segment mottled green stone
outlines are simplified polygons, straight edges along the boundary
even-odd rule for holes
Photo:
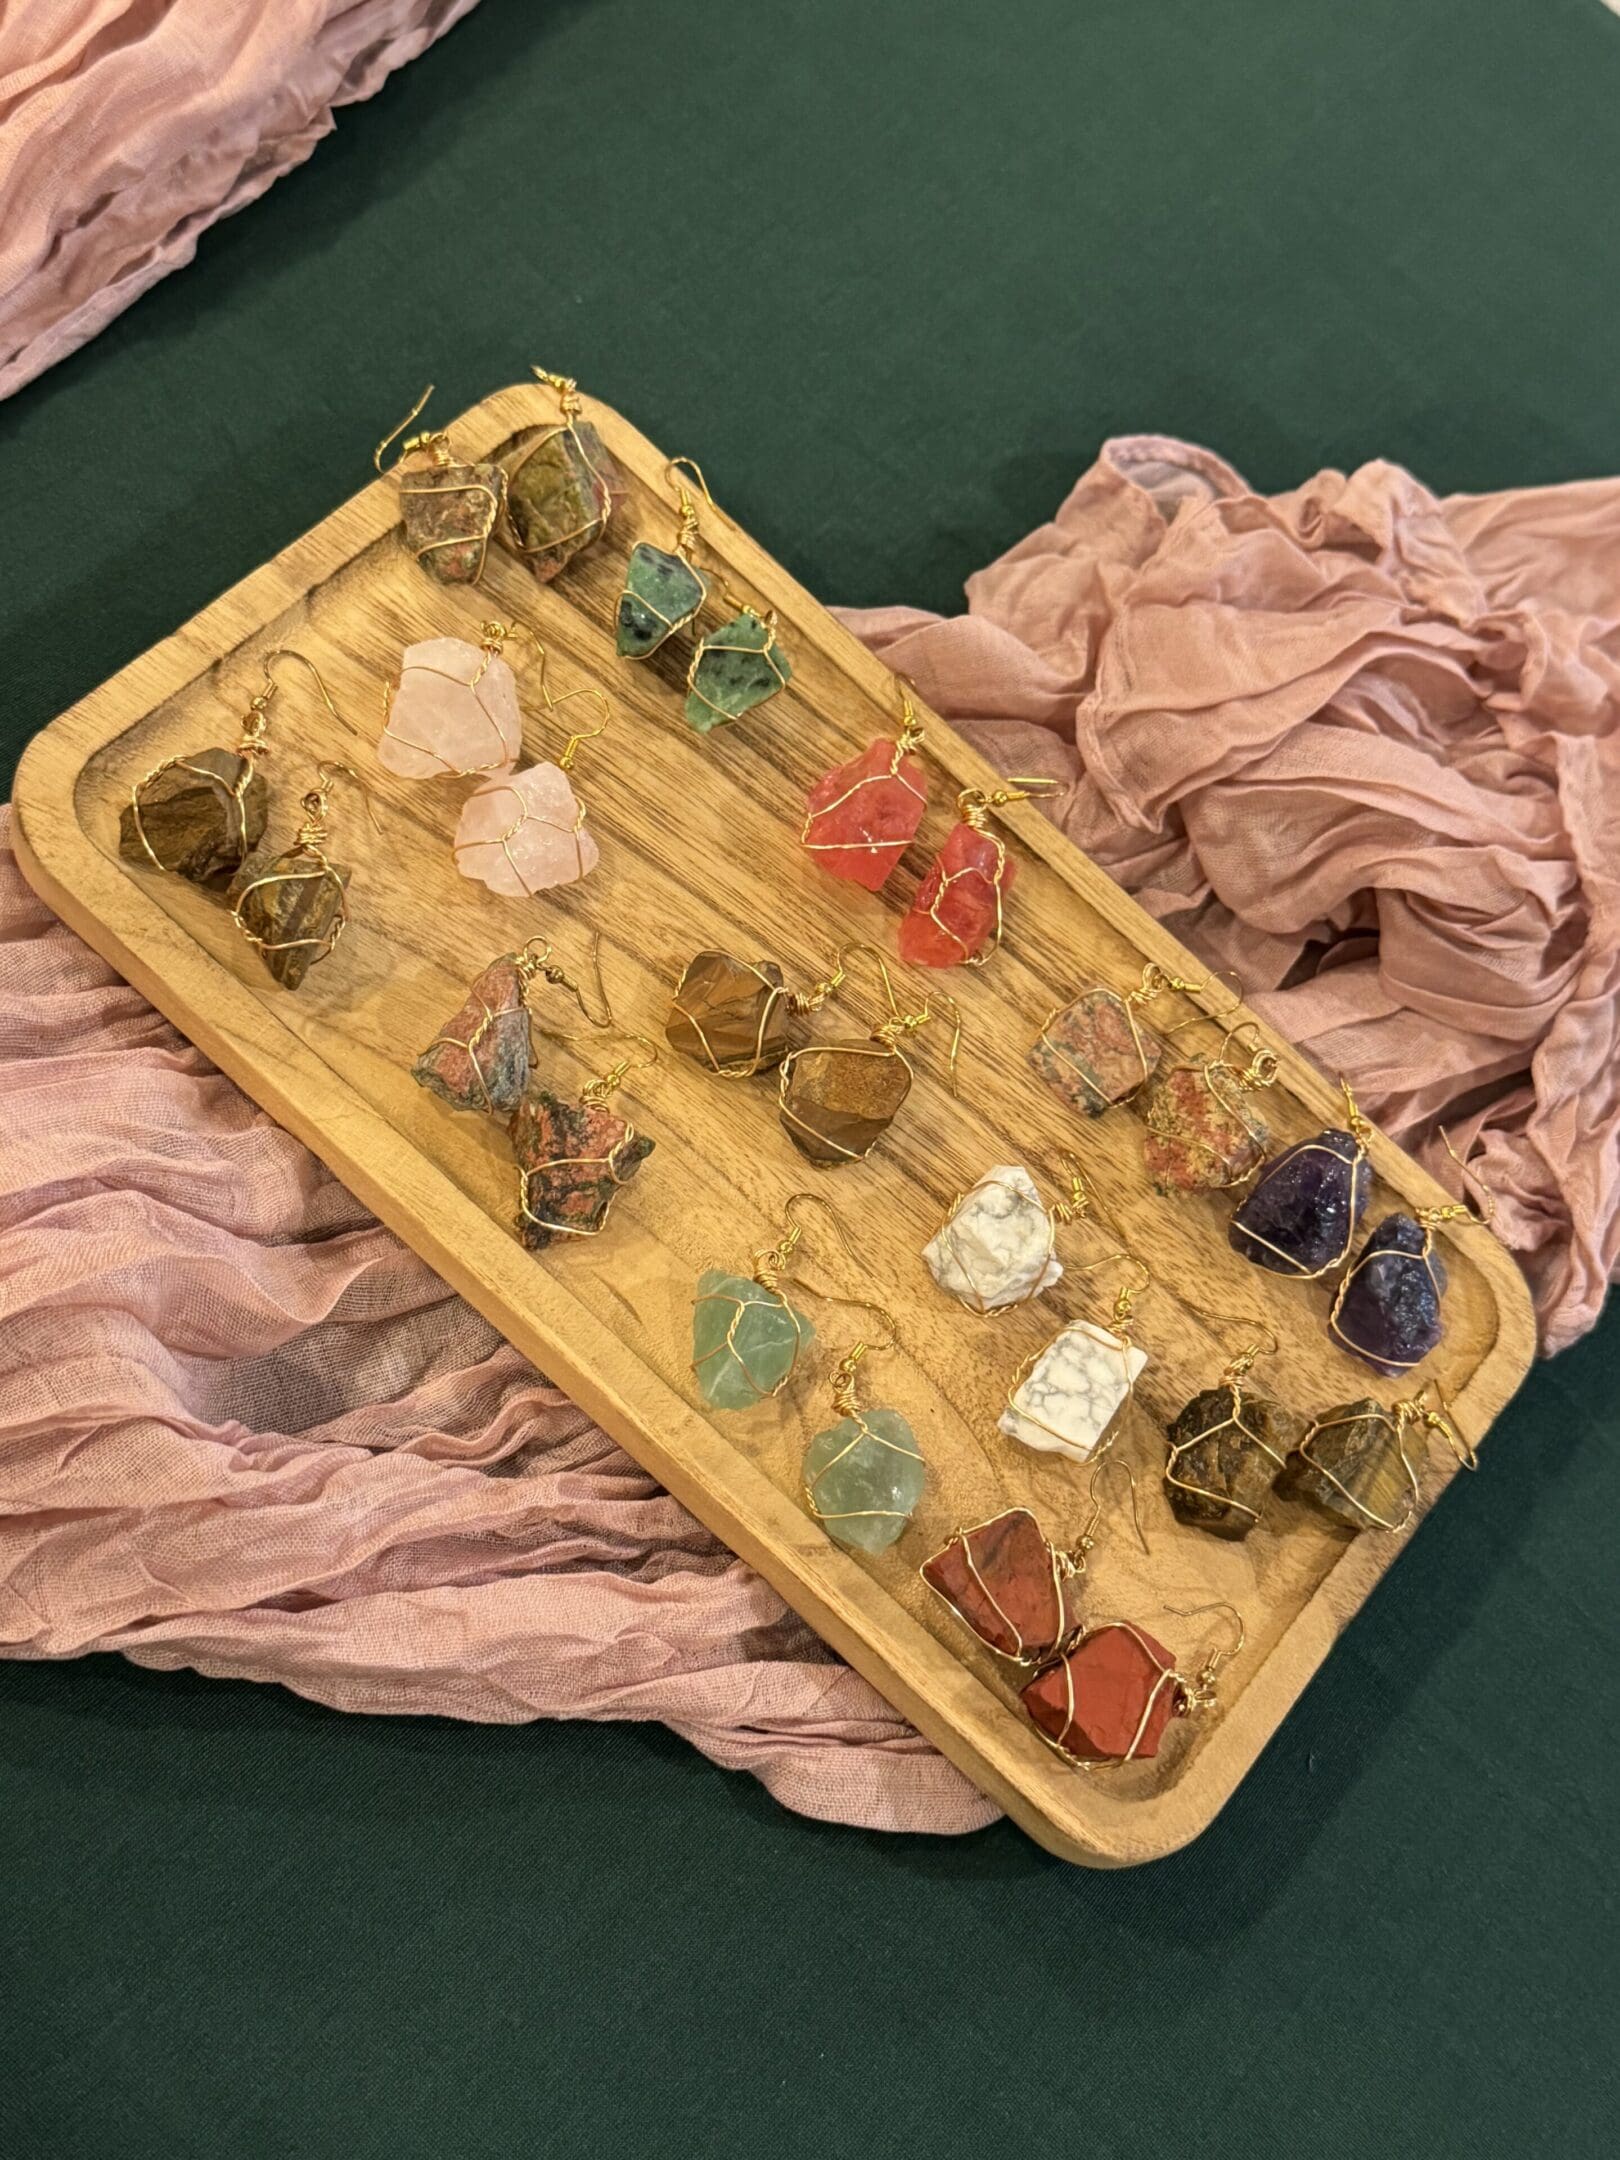
[[[776,694],[791,679],[792,669],[769,624],[751,610],[746,610],[702,641],[689,676],[685,718],[694,729],[704,733],[736,719]]]
[[[910,1425],[898,1411],[880,1408],[852,1414],[814,1437],[803,1458],[802,1475],[808,1506],[832,1539],[847,1547],[873,1553],[884,1551],[899,1538],[922,1496],[927,1472]]]
[[[791,1374],[801,1354],[815,1336],[811,1322],[780,1294],[751,1279],[711,1268],[700,1277],[693,1315],[693,1369],[706,1402],[718,1410],[746,1409],[778,1391]]]
[[[504,537],[542,583],[550,582],[575,556],[599,538],[610,517],[619,478],[594,427],[582,420],[543,429],[518,447],[508,468],[503,516]]]
[[[707,595],[707,583],[698,571],[679,554],[666,552],[646,542],[638,542],[631,552],[618,608],[616,649],[619,656],[645,658],[698,613]]]

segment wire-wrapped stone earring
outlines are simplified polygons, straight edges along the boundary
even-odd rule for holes
[[[693,1313],[693,1371],[706,1403],[717,1410],[744,1410],[783,1392],[815,1337],[810,1318],[790,1300],[780,1285],[805,1235],[795,1211],[809,1204],[825,1209],[842,1243],[850,1250],[841,1222],[825,1200],[807,1191],[791,1194],[785,1205],[783,1230],[775,1244],[754,1254],[746,1277],[719,1267],[706,1269],[699,1278]]]
[[[656,1144],[606,1105],[631,1072],[657,1064],[657,1048],[643,1036],[633,1033],[625,1038],[636,1043],[642,1055],[623,1059],[589,1082],[573,1101],[533,1082],[511,1117],[509,1131],[518,1164],[520,1184],[517,1234],[527,1250],[543,1251],[558,1238],[584,1238],[601,1233],[617,1195],[637,1174]]]
[[[1261,1268],[1303,1281],[1316,1280],[1345,1264],[1370,1196],[1372,1177],[1367,1148],[1373,1128],[1361,1113],[1348,1081],[1341,1076],[1347,1129],[1330,1128],[1288,1148],[1263,1166],[1257,1181],[1235,1212],[1227,1231],[1232,1248]]]
[[[497,463],[458,460],[446,432],[436,429],[411,435],[401,445],[391,470],[397,481],[405,543],[423,567],[442,583],[478,583],[483,576],[489,541],[505,502],[506,474]],[[431,383],[404,419],[377,446],[373,454],[374,469],[383,475],[385,452],[421,414],[434,392]]]
[[[781,1123],[795,1146],[810,1160],[827,1167],[863,1160],[885,1134],[910,1093],[915,1072],[898,1043],[933,1020],[932,1003],[902,1013],[885,963],[876,955],[889,1015],[866,1037],[813,1041],[789,1052],[779,1068],[778,1104]],[[947,1008],[953,1024],[949,1061],[949,1087],[954,1096],[956,1088],[956,1062],[961,1040],[961,1019],[952,999],[935,992],[936,1000]]]
[[[602,735],[612,712],[605,692],[591,684],[554,698],[547,685],[548,652],[542,640],[534,639],[539,656],[538,695],[550,720],[577,699],[586,701],[600,716],[595,727],[570,732],[560,756],[519,770],[492,773],[464,803],[453,844],[457,868],[505,898],[526,898],[585,878],[601,859],[596,839],[586,828],[586,810],[573,788],[572,771],[579,746]]]
[[[582,552],[602,537],[623,494],[623,482],[594,425],[582,417],[583,406],[574,380],[535,366],[530,372],[558,396],[558,420],[529,431],[505,461],[505,488],[498,534],[505,546],[524,561],[540,583],[550,583]]]
[[[1410,1527],[1421,1501],[1418,1466],[1409,1440],[1414,1431],[1442,1436],[1464,1469],[1478,1469],[1477,1455],[1458,1428],[1436,1383],[1386,1409],[1371,1397],[1337,1405],[1314,1418],[1276,1486],[1281,1497],[1305,1501],[1338,1527],[1353,1534],[1369,1529],[1397,1535]]]
[[[1004,896],[1012,886],[1017,869],[1006,843],[991,824],[991,813],[1009,804],[1031,800],[1058,789],[1057,781],[1025,778],[988,792],[974,787],[961,791],[957,801],[957,820],[935,858],[901,924],[898,943],[899,956],[909,964],[939,969],[984,965],[1000,947],[1004,932]]]
[[[1494,1220],[1495,1197],[1475,1174],[1459,1163],[1463,1177],[1477,1185],[1483,1197],[1479,1204],[1455,1203],[1391,1213],[1371,1232],[1338,1287],[1328,1321],[1331,1334],[1347,1350],[1381,1373],[1395,1377],[1410,1371],[1437,1347],[1443,1335],[1443,1295],[1448,1282],[1444,1264],[1435,1251],[1435,1229],[1452,1221],[1486,1227]]]
[[[1023,1688],[1021,1701],[1039,1732],[1060,1755],[1080,1767],[1118,1766],[1156,1757],[1171,1719],[1204,1713],[1215,1707],[1220,1670],[1243,1649],[1247,1633],[1240,1613],[1222,1602],[1238,1626],[1235,1643],[1211,1650],[1191,1673],[1180,1671],[1172,1653],[1136,1623],[1116,1619],[1092,1627]],[[1181,1618],[1218,1607],[1213,1605],[1180,1613]]]
[[[869,953],[882,964],[874,949],[856,941],[839,950],[827,975],[799,990],[789,985],[779,964],[766,958],[750,963],[715,948],[698,952],[685,964],[677,981],[665,1026],[666,1039],[676,1052],[720,1079],[745,1079],[777,1069],[794,1045],[793,1021],[817,1012],[840,992],[847,978],[847,962],[858,952]]]
[[[1089,1204],[1082,1169],[1073,1157],[1064,1158],[1070,1185],[1059,1199],[1048,1205],[1027,1168],[1019,1164],[996,1165],[951,1203],[937,1232],[923,1250],[923,1260],[938,1285],[972,1312],[983,1316],[1031,1300],[1059,1282],[1065,1269],[1055,1253],[1058,1227],[1085,1218]]]
[[[1208,987],[1210,977],[1195,984],[1148,960],[1137,985],[1125,994],[1099,983],[1048,1014],[1029,1053],[1029,1065],[1063,1101],[1089,1117],[1098,1117],[1117,1104],[1127,1102],[1153,1079],[1168,1051],[1165,1041],[1137,1017],[1141,1008],[1167,993],[1198,993]]]
[[[695,561],[700,534],[698,512],[683,469],[689,465],[705,497],[712,501],[700,465],[685,456],[670,459],[665,474],[676,492],[679,523],[672,553],[640,539],[631,550],[616,616],[616,653],[623,658],[646,659],[697,616],[708,597],[710,579]]]
[[[859,1339],[842,1355],[832,1377],[832,1404],[838,1420],[814,1436],[805,1451],[800,1471],[807,1508],[835,1542],[849,1549],[874,1554],[887,1550],[902,1535],[922,1496],[928,1472],[911,1425],[899,1410],[889,1407],[861,1408],[854,1387],[857,1369],[868,1354],[900,1347],[891,1315],[864,1300],[838,1300],[864,1305],[887,1324],[888,1340],[870,1345]]]
[[[1082,1274],[1119,1260],[1138,1272],[1140,1280],[1123,1283],[1116,1294],[1108,1328],[1086,1320],[1070,1320],[1045,1347],[1025,1360],[1009,1387],[997,1427],[1003,1434],[1038,1452],[1054,1452],[1085,1463],[1113,1442],[1118,1416],[1133,1398],[1137,1380],[1148,1358],[1133,1342],[1129,1327],[1135,1298],[1152,1285],[1151,1270],[1121,1247],[1076,1272]]]
[[[522,720],[514,672],[503,651],[508,640],[533,635],[522,626],[492,620],[482,623],[479,644],[451,636],[420,641],[403,650],[397,682],[384,681],[382,691],[383,729],[377,747],[378,762],[387,770],[407,779],[473,778],[511,771],[522,752]]]
[[[1248,1182],[1262,1165],[1270,1129],[1248,1105],[1248,1095],[1275,1083],[1279,1068],[1275,1054],[1261,1046],[1252,1048],[1248,1065],[1239,1070],[1225,1055],[1232,1041],[1254,1026],[1247,1022],[1228,1031],[1219,1051],[1211,1059],[1160,1067],[1137,1099],[1147,1127],[1143,1160],[1153,1190],[1165,1195],[1230,1189]]]
[[[489,963],[471,983],[466,999],[417,1058],[412,1069],[415,1080],[454,1109],[508,1118],[528,1090],[533,1068],[533,987],[540,981],[568,990],[592,1027],[610,1027],[611,1015],[599,1020],[590,1012],[578,983],[554,958],[550,940],[538,939]],[[597,999],[605,1006],[599,962],[595,963]]]
[[[249,862],[240,869],[228,892],[233,919],[274,979],[287,989],[298,989],[310,969],[333,952],[349,922],[347,890],[352,873],[347,866],[334,864],[327,853],[329,792],[336,777],[345,777],[364,793],[363,783],[349,765],[324,760],[317,769],[316,784],[302,797],[303,820],[290,847],[262,871]]]
[[[1180,1522],[1229,1541],[1243,1540],[1260,1520],[1268,1496],[1306,1432],[1306,1420],[1268,1396],[1250,1390],[1243,1385],[1257,1358],[1278,1351],[1277,1335],[1264,1323],[1250,1322],[1257,1337],[1228,1361],[1215,1386],[1194,1396],[1169,1425],[1164,1485],[1171,1509]]]
[[[800,842],[828,874],[875,892],[883,886],[918,831],[928,803],[927,773],[915,753],[925,740],[904,681],[898,682],[902,723],[896,739],[876,738],[863,752],[823,774],[809,789]]]
[[[776,610],[761,610],[722,587],[734,614],[721,628],[705,634],[695,648],[688,671],[685,718],[692,728],[703,735],[738,719],[783,690],[792,679],[792,666],[776,635]]]

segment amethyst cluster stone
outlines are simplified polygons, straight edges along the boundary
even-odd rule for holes
[[[1341,1344],[1382,1374],[1398,1376],[1413,1368],[1439,1344],[1442,1332],[1442,1302],[1447,1272],[1433,1249],[1433,1233],[1410,1214],[1399,1212],[1386,1217],[1369,1237],[1339,1289],[1330,1320],[1331,1330]]]
[[[1369,1201],[1371,1177],[1365,1149],[1350,1132],[1331,1128],[1284,1151],[1268,1166],[1229,1224],[1229,1242],[1238,1253],[1263,1269],[1301,1279],[1317,1278],[1348,1259],[1356,1229]]]

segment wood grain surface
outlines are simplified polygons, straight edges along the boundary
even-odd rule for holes
[[[895,723],[890,674],[717,509],[704,510],[704,542],[733,585],[775,607],[795,673],[790,689],[734,726],[700,739],[681,718],[685,639],[642,665],[614,659],[613,616],[629,546],[675,531],[664,456],[614,413],[586,401],[630,487],[606,537],[548,588],[492,548],[483,591],[438,586],[401,545],[394,483],[379,480],[45,730],[25,756],[15,794],[23,868],[59,913],[783,1595],[984,1789],[1053,1852],[1092,1865],[1130,1865],[1174,1850],[1207,1826],[1406,1538],[1341,1536],[1300,1507],[1278,1504],[1242,1546],[1177,1526],[1162,1496],[1163,1424],[1216,1374],[1250,1315],[1267,1320],[1283,1346],[1252,1383],[1306,1412],[1364,1394],[1395,1397],[1326,1336],[1327,1286],[1295,1286],[1245,1265],[1226,1245],[1230,1198],[1157,1199],[1142,1174],[1142,1123],[1125,1109],[1093,1122],[1070,1115],[1024,1064],[1047,1011],[1097,979],[1127,988],[1149,955],[1190,976],[1198,965],[1028,803],[1004,814],[1019,870],[1004,949],[987,968],[952,973],[965,1024],[957,1098],[946,1087],[946,1027],[912,1038],[916,1087],[869,1163],[818,1172],[786,1140],[769,1080],[727,1085],[673,1057],[633,1077],[620,1106],[658,1146],[601,1237],[531,1258],[511,1237],[517,1178],[500,1128],[448,1112],[408,1071],[486,961],[541,933],[578,972],[594,928],[617,1022],[658,1036],[679,965],[704,945],[775,960],[802,982],[852,937],[893,949],[896,922],[951,819],[956,789],[997,778],[948,726],[924,711],[932,803],[919,839],[882,896],[827,879],[796,844],[806,786]],[[1115,1452],[1135,1472],[1146,1554],[1115,1503],[1091,1562],[1090,1614],[1138,1620],[1189,1661],[1220,1636],[1219,1616],[1175,1612],[1228,1599],[1246,1616],[1248,1650],[1225,1674],[1219,1711],[1174,1725],[1159,1759],[1110,1773],[1072,1772],[1026,1726],[1008,1677],[923,1587],[916,1567],[954,1528],[1021,1501],[1064,1543],[1085,1521],[1087,1471],[999,1438],[995,1422],[1011,1374],[1068,1317],[1106,1318],[1111,1274],[1074,1272],[1108,1248],[1108,1233],[1073,1225],[1058,1235],[1071,1274],[1043,1298],[1000,1317],[971,1318],[935,1288],[918,1255],[952,1195],[997,1162],[1023,1161],[1050,1193],[1065,1149],[1079,1153],[1108,1224],[1154,1271],[1134,1324],[1149,1360]],[[476,631],[489,614],[526,623],[548,645],[553,694],[599,681],[614,703],[609,731],[581,750],[574,775],[603,856],[585,884],[530,902],[501,901],[455,872],[449,840],[470,782],[403,782],[376,763],[383,685],[409,642]],[[800,1503],[797,1465],[808,1437],[832,1420],[826,1374],[857,1320],[811,1301],[821,1340],[813,1366],[782,1398],[743,1415],[706,1413],[689,1370],[695,1277],[771,1240],[791,1192],[812,1187],[835,1205],[862,1259],[858,1270],[809,1216],[804,1271],[819,1285],[892,1308],[904,1349],[863,1366],[864,1399],[905,1413],[930,1464],[929,1491],[900,1544],[871,1562],[833,1548]],[[274,714],[269,847],[287,845],[315,761],[342,757],[366,778],[375,830],[351,793],[333,795],[331,857],[352,867],[350,930],[297,994],[275,986],[216,896],[119,860],[117,820],[132,781],[173,752],[230,741],[268,647],[294,645],[322,669],[342,717],[336,725],[290,669]],[[1487,1231],[1444,1230],[1446,1341],[1429,1362],[1476,1445],[1528,1366],[1535,1338],[1521,1275]],[[1280,1145],[1340,1119],[1335,1087],[1265,1029],[1283,1078],[1260,1102]],[[556,413],[551,392],[532,384],[493,395],[450,427],[458,456],[486,456]],[[1378,1136],[1372,1210],[1446,1198],[1416,1163]],[[859,969],[813,1031],[861,1035],[883,1015]],[[542,1048],[542,1075],[573,1089],[607,1059],[584,1044]],[[514,645],[529,761],[561,750]],[[1442,1449],[1422,1477],[1426,1509],[1456,1470]],[[1180,1047],[1214,1049],[1221,1031],[1207,1019],[1179,1035]]]

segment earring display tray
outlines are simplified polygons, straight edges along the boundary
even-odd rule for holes
[[[438,585],[403,545],[396,483],[379,479],[44,730],[27,751],[14,792],[20,860],[33,885],[66,921],[795,1607],[816,1630],[1045,1847],[1085,1865],[1128,1866],[1170,1853],[1208,1826],[1410,1534],[1344,1536],[1302,1505],[1275,1499],[1248,1541],[1231,1545],[1176,1523],[1163,1496],[1164,1426],[1262,1320],[1280,1342],[1248,1384],[1304,1412],[1406,1392],[1340,1352],[1325,1331],[1331,1288],[1262,1274],[1228,1248],[1229,1196],[1159,1199],[1142,1172],[1143,1123],[1126,1108],[1091,1122],[1068,1111],[1028,1068],[1025,1054],[1049,1011],[1095,980],[1130,988],[1148,958],[1196,980],[1200,966],[1028,802],[1000,813],[1018,867],[1003,948],[986,967],[896,980],[957,997],[964,1024],[957,1098],[947,1092],[947,1024],[911,1036],[912,1096],[867,1163],[818,1170],[780,1129],[773,1078],[723,1083],[665,1050],[614,1102],[657,1147],[599,1235],[528,1255],[512,1236],[517,1176],[499,1124],[450,1112],[409,1074],[482,965],[540,934],[586,979],[592,929],[617,1024],[658,1040],[680,964],[706,946],[779,961],[792,982],[814,981],[846,940],[868,938],[893,958],[896,925],[953,816],[956,791],[999,776],[923,707],[931,801],[922,830],[882,895],[829,879],[797,843],[806,786],[897,724],[894,678],[719,509],[702,504],[702,552],[740,592],[776,609],[792,685],[736,724],[700,737],[682,719],[686,638],[640,664],[615,659],[613,621],[629,548],[641,536],[667,548],[676,525],[664,454],[609,409],[585,401],[628,487],[606,535],[548,587],[492,545],[482,588]],[[1173,1723],[1156,1759],[1091,1773],[1069,1767],[1026,1722],[1013,1677],[928,1590],[916,1571],[955,1529],[1023,1503],[1060,1547],[1076,1540],[1090,1511],[1085,1466],[1025,1450],[995,1430],[1011,1376],[1069,1317],[1106,1321],[1118,1270],[1079,1273],[1115,1236],[1153,1270],[1131,1325],[1149,1360],[1112,1453],[1134,1472],[1145,1554],[1116,1472],[1085,1582],[1086,1619],[1124,1618],[1152,1631],[1188,1670],[1228,1636],[1217,1599],[1243,1613],[1247,1648],[1222,1674],[1218,1709]],[[582,749],[573,775],[602,855],[588,880],[531,901],[502,900],[456,872],[449,843],[469,782],[408,783],[378,765],[383,686],[407,644],[442,634],[474,639],[488,616],[527,625],[548,645],[553,696],[596,681],[614,702],[611,726]],[[928,1489],[906,1534],[883,1556],[860,1558],[833,1546],[802,1504],[798,1468],[807,1439],[831,1422],[829,1370],[864,1318],[810,1298],[819,1343],[783,1396],[743,1413],[708,1412],[690,1373],[692,1296],[705,1266],[739,1268],[778,1234],[789,1195],[808,1188],[839,1210],[860,1267],[806,1209],[802,1272],[818,1286],[889,1307],[905,1349],[864,1360],[861,1399],[903,1412],[929,1464]],[[140,775],[178,751],[232,742],[269,648],[293,645],[320,667],[342,717],[335,723],[292,666],[271,712],[269,847],[286,846],[317,760],[342,759],[363,775],[375,828],[352,787],[333,791],[329,854],[353,869],[347,933],[295,994],[275,984],[216,894],[123,862],[118,814]],[[1079,1154],[1106,1226],[1059,1229],[1066,1279],[1031,1304],[977,1319],[940,1293],[918,1257],[952,1198],[997,1163],[1023,1162],[1055,1198],[1065,1149]],[[1476,1447],[1527,1369],[1535,1340],[1520,1271],[1487,1230],[1447,1224],[1436,1237],[1450,1277],[1444,1342],[1426,1363]],[[1282,1063],[1279,1083],[1257,1101],[1279,1146],[1343,1121],[1339,1091],[1284,1041],[1256,1027]],[[488,457],[557,415],[554,393],[535,383],[491,396],[449,428],[458,457]],[[1369,1226],[1392,1206],[1436,1205],[1448,1197],[1401,1149],[1375,1135]],[[1216,1050],[1228,994],[1220,985],[1147,1014],[1185,1052]],[[859,959],[846,991],[807,1026],[814,1036],[862,1036],[884,1016]],[[570,1092],[624,1050],[539,1037],[539,1076]],[[525,762],[560,751],[521,641],[508,648],[525,706]],[[1458,1467],[1438,1443],[1421,1456],[1422,1520]],[[543,992],[541,1022],[577,1030],[578,1018]]]

